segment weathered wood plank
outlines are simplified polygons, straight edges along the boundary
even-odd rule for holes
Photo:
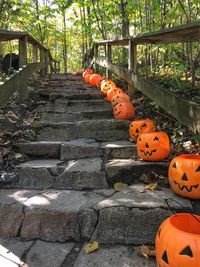
[[[200,105],[194,103],[181,98],[181,97],[171,92],[167,89],[147,79],[139,77],[133,72],[129,71],[126,69],[111,63],[104,59],[96,58],[96,63],[103,67],[107,68],[116,74],[121,78],[125,80],[130,83],[134,83],[136,88],[158,104],[161,107],[184,125],[188,127],[189,129],[195,133],[200,133]]]
[[[160,31],[146,33],[138,36],[125,39],[115,40],[107,40],[96,42],[96,44],[103,45],[107,43],[111,45],[117,45],[122,46],[127,45],[129,44],[129,40],[131,40],[136,44],[167,44],[178,43],[189,42],[200,41],[200,33],[199,35],[200,27],[200,22],[192,22],[194,23],[189,23],[175,27],[159,30]]]
[[[26,81],[28,77],[29,76],[35,71],[39,70],[40,68],[40,63],[30,63],[32,64],[28,64],[25,68],[23,68],[16,72],[16,74],[6,79],[6,81],[0,84],[0,107],[6,103],[16,90],[20,90],[21,87],[23,87],[25,79]]]
[[[106,44],[106,58],[108,62],[109,60],[109,63],[112,59],[112,49],[110,44]],[[112,79],[112,72],[108,69],[110,68],[106,68],[106,77],[109,77],[107,78]]]

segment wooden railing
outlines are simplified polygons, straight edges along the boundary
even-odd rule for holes
[[[33,37],[26,32],[20,32],[4,30],[0,30],[0,42],[4,42],[14,40],[19,40],[19,69],[14,75],[7,77],[4,81],[0,83],[0,107],[8,101],[8,100],[13,94],[17,90],[19,90],[20,98],[22,100],[26,99],[28,94],[28,79],[35,71],[39,71],[41,75],[45,75],[49,73],[59,73],[60,69],[60,62],[54,60],[51,54],[49,49],[45,47],[38,41]],[[28,63],[27,51],[27,47],[28,43],[32,45],[32,63]]]
[[[166,111],[195,133],[200,133],[200,105],[190,101],[188,101],[155,83],[146,78],[137,75],[137,45],[156,44],[167,44],[189,42],[200,42],[200,22],[197,23],[192,23],[151,33],[143,34],[143,35],[126,39],[116,40],[107,40],[94,43],[94,56],[91,60],[90,67],[94,64],[96,69],[98,65],[106,68],[106,73],[107,77],[111,77],[112,72],[119,76],[122,79],[128,82],[128,92],[130,96],[134,96],[135,88],[139,90],[155,102]],[[112,46],[122,46],[128,48],[128,68],[124,68],[116,64],[112,64]],[[104,45],[105,57],[99,57],[99,47]]]

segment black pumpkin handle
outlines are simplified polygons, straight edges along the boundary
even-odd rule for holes
[[[170,211],[174,214],[178,213],[175,208],[172,208],[169,203],[169,200],[175,202],[176,203],[184,209],[186,208],[181,204],[181,203],[176,200],[172,198],[169,198],[165,199],[167,205]],[[200,221],[194,214],[187,212],[185,212],[191,215],[194,219],[200,223]]]

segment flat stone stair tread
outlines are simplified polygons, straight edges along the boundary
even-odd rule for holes
[[[15,171],[17,177],[15,182],[10,186],[22,188],[35,189],[53,188],[60,189],[73,189],[77,190],[88,189],[95,189],[108,188],[108,184],[106,178],[106,174],[104,170],[102,170],[102,163],[103,163],[101,158],[88,158],[86,159],[71,160],[65,163],[61,161],[57,160],[35,160],[26,162],[16,166]]]
[[[168,166],[169,162],[151,162],[139,160],[133,158],[127,159],[115,159],[117,158],[109,160],[105,165],[105,169],[107,174],[107,179],[110,185],[120,181],[126,183],[130,184],[136,182],[140,177],[143,173],[155,172],[155,173],[159,175],[166,176],[167,178]]]
[[[104,244],[145,244],[150,244],[154,243],[156,234],[161,223],[167,218],[172,215],[172,211],[169,210],[165,199],[173,199],[179,203],[180,205],[170,200],[170,206],[178,212],[192,212],[192,207],[190,202],[188,199],[184,199],[176,195],[169,189],[164,189],[161,191],[150,191],[146,189],[144,185],[137,184],[129,187],[103,201],[96,204],[94,208],[99,212],[99,219],[94,233],[92,239]]]
[[[86,120],[102,118],[107,119],[112,119],[113,117],[112,111],[110,110],[106,110],[102,111],[91,111],[83,112],[57,113],[53,113],[49,114],[48,112],[46,115],[46,113],[41,116],[40,122],[43,123],[56,122],[54,123],[65,122],[69,122],[82,121]]]
[[[83,239],[90,239],[91,237],[97,222],[98,216],[93,207],[96,204],[114,193],[113,189],[105,190],[82,191],[66,190],[27,190],[7,189],[0,191],[0,218],[0,233],[1,237],[11,237],[20,236],[26,239],[40,239],[55,242],[63,242],[69,240],[81,241]]]
[[[48,140],[53,141],[66,141],[74,139],[85,138],[94,138],[100,141],[123,140],[129,140],[128,128],[130,123],[129,121],[123,121],[112,119],[97,119],[95,120],[90,120],[78,121],[74,123],[70,122],[62,122],[58,123],[48,122],[35,123],[34,126],[38,133],[37,137],[39,141],[43,141]]]
[[[16,166],[16,168],[24,168],[26,167],[36,169],[43,168],[41,169],[46,168],[54,168],[58,166],[58,165],[63,163],[63,161],[58,160],[54,159],[48,160],[42,160],[38,159],[40,160],[36,160],[28,161],[26,162]]]
[[[41,266],[42,267],[47,267],[51,266],[56,267],[61,267],[63,262],[73,250],[75,247],[75,243],[71,242],[65,243],[57,243],[47,242],[39,240],[31,241],[24,241],[19,238],[0,238],[0,266],[5,267],[14,267],[26,265],[26,266],[37,267]]]
[[[124,140],[120,140],[122,141],[116,141],[104,142],[100,143],[100,148],[103,152],[103,155],[104,157],[109,159],[110,158],[124,159],[133,157],[137,152],[137,149],[136,144],[135,144],[132,142]]]
[[[129,141],[114,141],[98,143],[95,139],[90,139],[84,138],[86,139],[80,139],[72,140],[67,142],[63,141],[45,141],[23,142],[19,142],[14,144],[14,148],[20,153],[25,154],[33,158],[40,157],[41,159],[45,158],[50,159],[58,159],[65,160],[85,158],[101,157],[102,156],[108,159],[113,158],[131,158],[136,152],[136,145]]]
[[[128,267],[155,267],[157,266],[154,258],[150,258],[146,259],[143,257],[138,256],[137,251],[138,253],[139,248],[134,246],[112,245],[103,245],[105,246],[100,246],[100,248],[96,251],[92,253],[88,254],[85,253],[83,248],[77,258],[73,266],[74,267]]]
[[[39,240],[31,241],[25,241],[18,238],[0,238],[0,266],[5,267],[14,267],[26,265],[32,267],[61,267],[65,266],[67,267],[71,266],[78,267],[92,267],[96,266],[101,267],[103,266],[108,267],[120,267],[124,266],[133,267],[142,267],[146,266],[151,267],[156,267],[155,263],[155,259],[147,259],[137,256],[138,247],[133,246],[113,245],[100,246],[98,250],[90,254],[86,254],[82,248],[84,244],[77,244],[73,242],[56,243]]]
[[[58,159],[60,158],[60,150],[62,142],[60,141],[36,141],[34,142],[19,142],[14,144],[14,146],[20,153],[25,154],[30,156],[51,158]]]

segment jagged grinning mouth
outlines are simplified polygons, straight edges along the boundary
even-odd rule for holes
[[[140,150],[145,156],[150,155],[148,156],[152,156],[152,154],[158,150],[155,149],[151,151],[151,152],[143,150]]]
[[[181,186],[179,183],[174,180],[173,180],[175,184],[176,185],[177,185],[180,190],[183,191],[185,189],[189,194],[191,192],[193,188],[197,189],[199,187],[198,183],[197,185],[193,185],[189,187],[188,187],[185,185]]]

